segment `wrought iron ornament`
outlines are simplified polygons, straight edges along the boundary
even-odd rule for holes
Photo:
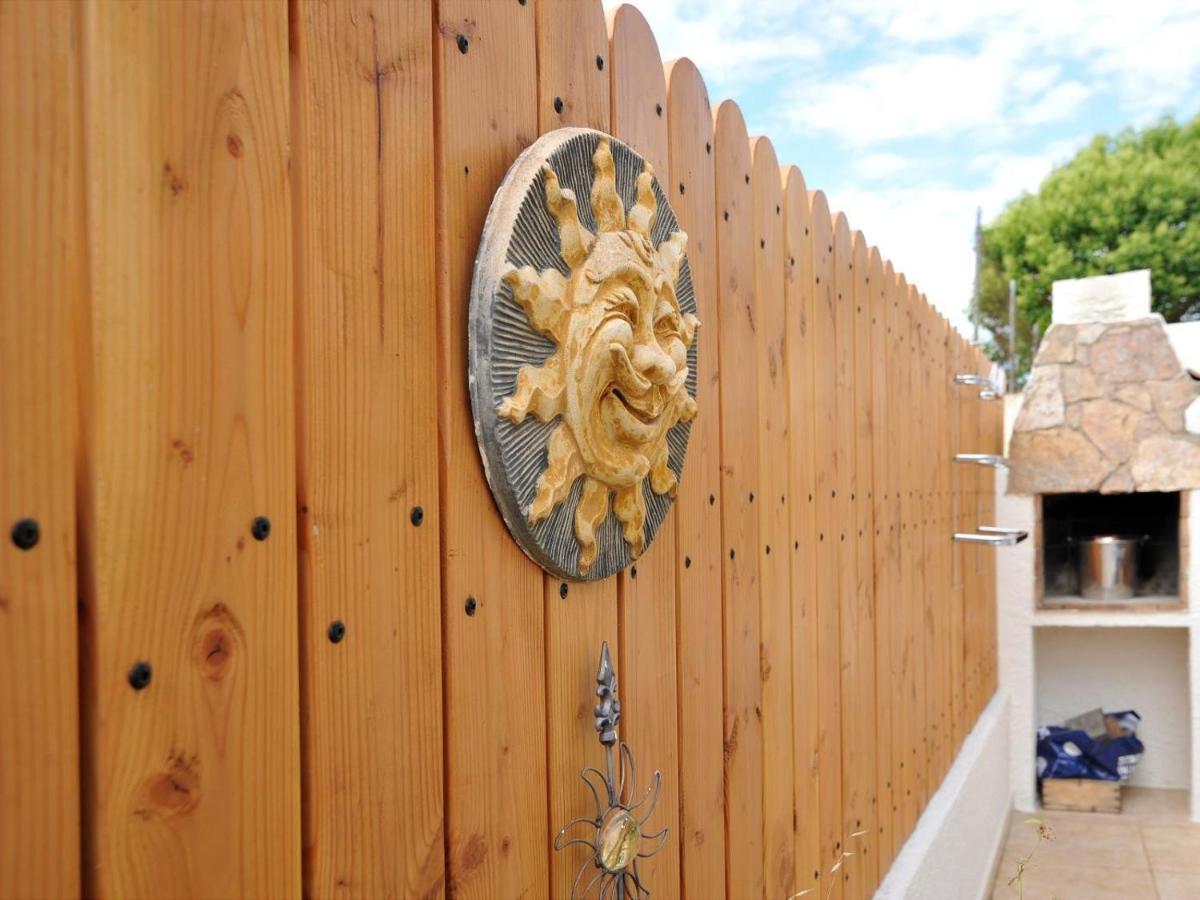
[[[668,836],[667,826],[651,834],[643,834],[643,826],[655,810],[662,778],[661,772],[656,770],[646,791],[636,802],[636,769],[631,750],[617,735],[621,712],[615,674],[606,641],[601,650],[596,693],[600,700],[594,708],[595,727],[605,752],[606,774],[593,767],[584,768],[579,776],[593,794],[595,816],[577,818],[563,828],[555,837],[554,846],[557,851],[573,845],[587,846],[592,856],[582,863],[572,886],[571,900],[583,900],[596,888],[598,900],[650,897],[650,890],[643,884],[638,861],[653,856],[664,846]],[[568,839],[569,832],[578,826],[583,826],[583,836]],[[584,876],[593,867],[597,873],[580,889]],[[606,800],[602,803],[598,784],[591,780],[592,776],[599,779]]]
[[[697,332],[696,302],[686,255],[687,241],[649,164],[616,138],[588,129],[560,129],[542,137],[516,160],[496,194],[483,232],[472,285],[469,340],[469,380],[476,434],[489,484],[510,532],[530,558],[558,577],[595,580],[627,567],[649,546],[667,513],[682,472],[690,424],[695,415]]]

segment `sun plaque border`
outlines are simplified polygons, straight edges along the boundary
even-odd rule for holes
[[[651,167],[633,149],[609,135],[589,129],[565,128],[546,134],[517,157],[493,199],[477,254],[470,298],[468,373],[476,436],[487,480],[506,525],[522,550],[550,574],[573,580],[598,580],[629,566],[652,542],[669,511],[683,468],[695,405],[699,325],[684,233]]]

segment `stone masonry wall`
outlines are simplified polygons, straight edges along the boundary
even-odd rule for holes
[[[1009,492],[1026,494],[1088,492],[1174,491],[1200,488],[1200,437],[1185,431],[1184,411],[1200,394],[1200,385],[1185,372],[1170,344],[1161,316],[1155,316],[1110,324],[1055,324],[1050,327],[1037,354],[1021,409],[1015,421],[1009,455],[1011,469]]]

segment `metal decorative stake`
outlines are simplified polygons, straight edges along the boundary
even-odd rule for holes
[[[557,851],[573,845],[582,845],[591,849],[591,857],[582,864],[572,886],[571,900],[583,900],[597,887],[599,900],[650,897],[650,891],[641,880],[638,861],[655,855],[664,846],[668,836],[667,826],[651,834],[643,834],[643,826],[655,810],[662,778],[661,772],[656,770],[645,792],[637,802],[631,802],[636,794],[636,769],[630,748],[617,736],[621,710],[617,694],[616,677],[606,641],[602,648],[597,678],[599,703],[594,707],[595,727],[605,751],[606,774],[594,767],[583,768],[579,776],[593,794],[595,817],[580,817],[567,824],[556,836],[554,846]],[[585,836],[567,839],[569,831],[577,826],[587,826],[592,832],[583,831]],[[580,891],[580,883],[590,866],[598,871]],[[597,784],[590,777],[597,777],[603,785],[605,800],[602,804]],[[636,813],[644,806],[640,819]],[[649,849],[640,849],[646,841]]]

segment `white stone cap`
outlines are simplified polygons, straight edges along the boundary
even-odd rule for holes
[[[1052,287],[1052,324],[1112,323],[1148,317],[1151,312],[1151,271],[1146,269],[1115,274],[1054,281]]]
[[[1190,321],[1166,324],[1166,331],[1173,349],[1185,369],[1194,372],[1200,372],[1200,321]]]

